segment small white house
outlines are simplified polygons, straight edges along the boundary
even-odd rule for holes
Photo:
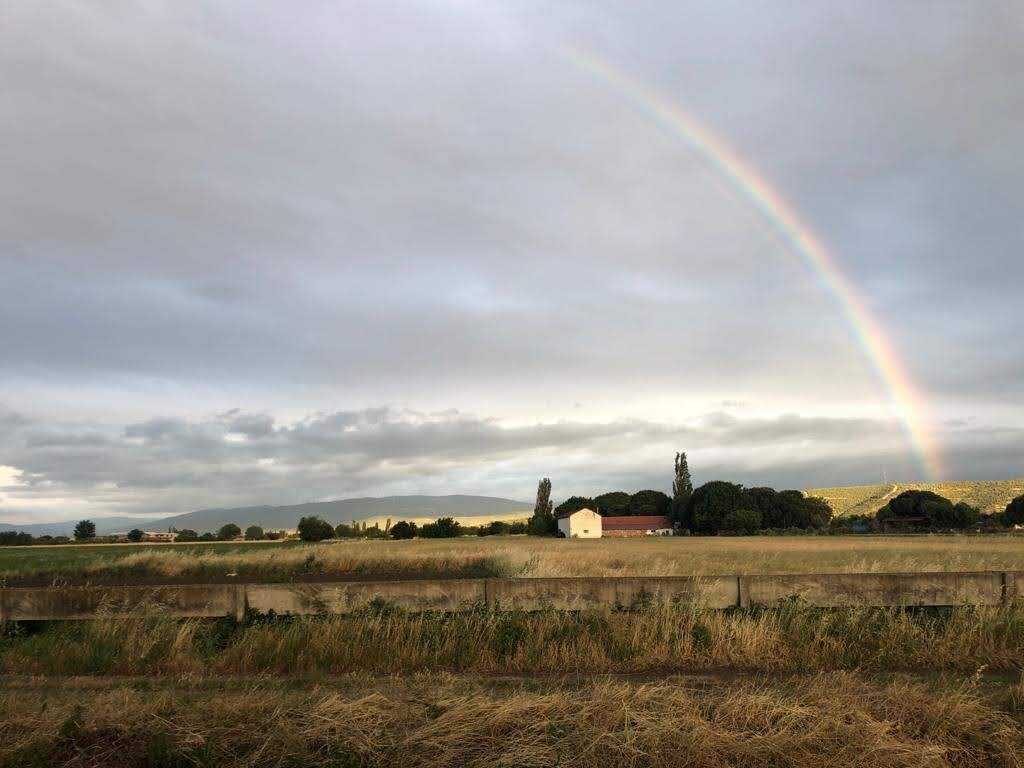
[[[602,517],[587,507],[568,514],[559,515],[557,522],[559,531],[567,538],[602,538]]]

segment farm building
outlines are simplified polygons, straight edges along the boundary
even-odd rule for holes
[[[673,535],[674,530],[670,521],[665,516],[618,516],[614,517],[603,517],[602,522],[602,536],[607,537],[658,536]]]
[[[672,535],[674,531],[671,522],[664,516],[632,516],[602,517],[587,507],[581,510],[559,514],[557,520],[559,532],[566,538],[589,538],[664,535]]]
[[[602,518],[595,512],[586,508],[569,513],[562,513],[557,516],[558,531],[566,538],[600,538],[602,534]]]

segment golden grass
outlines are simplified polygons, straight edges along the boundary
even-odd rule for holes
[[[242,625],[226,618],[215,622],[178,621],[167,618],[54,623],[40,630],[20,629],[0,640],[0,674],[56,675],[312,675],[360,672],[399,674],[413,670],[456,671],[502,674],[629,672],[736,669],[767,672],[853,669],[890,670],[897,669],[942,670],[971,673],[979,669],[1016,670],[1024,667],[1024,607],[938,609],[914,611],[871,608],[819,610],[793,603],[774,610],[714,611],[686,607],[634,611],[538,612],[402,613],[383,604],[359,614],[270,620],[259,616]]]
[[[721,768],[728,766],[850,767],[871,765],[878,768],[1020,766],[1024,747],[1021,722],[998,695],[973,684],[926,684],[901,678],[881,683],[856,674],[845,673],[787,681],[741,680],[697,687],[678,681],[635,684],[607,679],[575,685],[524,683],[493,684],[468,678],[425,676],[383,681],[360,678],[299,690],[275,683],[253,682],[213,690],[182,685],[140,690],[128,685],[81,686],[74,683],[54,689],[28,684],[0,695],[0,766],[109,767],[160,766],[348,766],[426,768],[568,767]]]
[[[571,540],[524,537],[497,537],[399,541],[345,541],[303,546],[269,547],[230,553],[163,548],[129,553],[64,572],[44,563],[37,572],[23,563],[18,572],[0,573],[0,577],[25,576],[132,579],[136,577],[182,578],[191,575],[224,576],[228,574],[271,580],[297,573],[319,573],[394,576],[518,576],[523,577],[660,575],[702,575],[1009,570],[1024,570],[1024,539],[1010,534],[988,535],[681,537],[629,539]]]

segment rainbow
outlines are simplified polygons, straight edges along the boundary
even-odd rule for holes
[[[820,239],[787,202],[758,172],[726,143],[684,111],[664,93],[631,77],[598,55],[578,46],[562,44],[556,50],[580,69],[626,97],[639,109],[704,156],[744,197],[756,206],[799,256],[841,308],[888,396],[926,481],[940,478],[944,475],[941,452],[924,415],[923,399],[882,327]]]

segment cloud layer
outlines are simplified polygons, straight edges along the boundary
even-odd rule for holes
[[[269,415],[231,410],[200,421],[160,416],[116,430],[39,424],[26,419],[11,420],[0,441],[0,464],[14,468],[0,492],[5,509],[18,516],[99,509],[124,514],[167,514],[204,506],[239,506],[258,499],[267,503],[293,503],[370,493],[455,492],[499,492],[527,500],[537,477],[547,475],[555,478],[559,496],[605,488],[670,487],[673,446],[686,446],[698,481],[727,477],[749,482],[809,486],[830,481],[854,482],[860,472],[903,472],[900,425],[892,421],[846,418],[807,418],[791,414],[772,419],[743,418],[724,412],[712,412],[691,423],[670,425],[637,419],[603,423],[567,421],[516,426],[455,411],[424,413],[378,408],[313,415],[282,425]],[[961,430],[960,448],[992,476],[1000,476],[1023,459],[1021,430],[983,431]]]
[[[280,2],[248,14],[164,2],[114,9],[103,3],[14,0],[0,27],[0,377],[2,464],[19,482],[0,495],[0,516],[48,514],[44,497],[82,508],[147,510],[449,487],[528,496],[536,473],[563,466],[568,483],[652,484],[659,473],[647,468],[679,447],[704,452],[708,468],[793,485],[876,480],[883,464],[917,480],[915,461],[842,310],[757,211],[702,156],[564,55],[572,45],[590,50],[694,113],[760,171],[820,235],[883,326],[923,394],[922,409],[945,443],[950,474],[964,478],[1014,472],[1024,381],[1018,305],[1024,270],[1019,210],[1024,12],[1019,4],[896,3],[883,14],[867,1],[826,9],[795,2],[756,8],[740,2],[540,3],[306,3],[302,15]],[[726,401],[732,417],[706,417]]]

